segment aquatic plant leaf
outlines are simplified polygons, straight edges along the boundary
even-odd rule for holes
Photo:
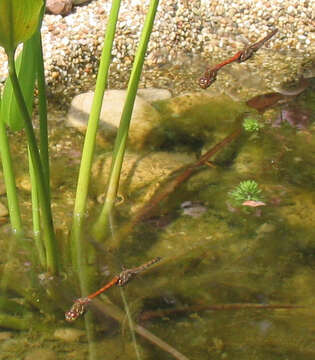
[[[248,117],[243,120],[243,128],[244,128],[246,132],[258,132],[263,126],[261,123],[260,125],[257,118],[249,117]]]
[[[281,101],[284,101],[287,97],[284,95],[274,92],[276,93],[268,93],[263,95],[259,95],[252,98],[245,103],[249,106],[253,108],[262,113],[269,108],[276,105]]]
[[[18,44],[24,42],[30,38],[34,33],[36,31],[39,20],[41,10],[45,1],[41,0],[0,0],[0,47],[2,45],[7,53],[12,52],[15,50]]]
[[[18,78],[29,113],[31,113],[34,97],[34,91],[36,76],[36,62],[38,57],[36,56],[36,37],[33,37],[24,43],[23,49],[16,60],[16,66]],[[24,128],[24,121],[20,113],[20,111],[14,95],[11,81],[8,77],[5,84],[5,88],[3,94],[3,100],[1,108],[1,115],[5,122],[10,128],[13,131],[18,131]]]
[[[229,197],[237,203],[240,204],[247,206],[247,201],[250,201],[249,205],[250,204],[254,204],[251,202],[262,202],[262,199],[261,194],[262,190],[261,190],[256,182],[252,180],[241,181],[240,183],[235,189],[228,193]]]
[[[255,207],[266,206],[266,203],[265,203],[261,201],[247,200],[242,203],[243,206]]]

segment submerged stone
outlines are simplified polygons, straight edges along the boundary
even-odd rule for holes
[[[201,202],[191,201],[186,201],[181,204],[181,207],[183,215],[186,215],[194,218],[198,218],[199,217],[207,211],[207,207],[202,204]]]
[[[74,342],[78,341],[81,337],[85,335],[85,332],[81,330],[72,328],[58,328],[60,329],[56,329],[54,333],[54,337],[60,340],[62,340],[66,342]]]
[[[178,141],[182,140],[184,136],[190,138],[197,139],[201,141],[207,141],[222,137],[222,135],[226,136],[238,125],[243,114],[251,114],[256,115],[257,111],[249,108],[247,105],[241,102],[237,102],[228,96],[224,95],[215,96],[211,96],[206,93],[188,93],[188,94],[177,96],[159,103],[159,107],[163,115],[163,125],[167,133],[178,134]]]
[[[8,216],[9,212],[8,214],[8,210],[6,206],[1,202],[0,203],[0,218],[2,218]]]
[[[141,97],[145,100],[151,103],[157,101],[165,100],[171,98],[171,93],[169,90],[160,88],[146,88],[142,89],[138,89],[137,95]]]
[[[55,352],[49,349],[34,349],[29,352],[24,359],[27,360],[32,360],[36,359],[45,360],[57,360],[57,356]]]
[[[149,200],[165,179],[176,170],[191,163],[195,160],[194,156],[183,153],[156,152],[142,155],[134,153],[126,153],[123,164],[121,173],[120,184],[118,194],[121,199],[119,202],[127,206],[132,213],[141,207]],[[110,169],[111,161],[111,154],[100,155],[92,168],[92,174],[93,178],[92,185],[97,197],[104,192]]]

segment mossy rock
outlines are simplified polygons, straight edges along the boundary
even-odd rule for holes
[[[184,95],[178,96],[171,99],[159,102],[158,107],[163,116],[162,121],[162,125],[169,136],[174,138],[178,143],[184,139],[197,139],[204,142],[211,141],[217,137],[222,138],[222,134],[228,135],[235,128],[240,125],[240,118],[246,113],[257,114],[255,110],[251,109],[245,104],[240,102],[236,102],[229,97],[224,95],[214,97],[200,93],[192,93]]]

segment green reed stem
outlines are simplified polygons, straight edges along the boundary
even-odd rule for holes
[[[105,36],[104,42],[96,84],[92,107],[89,118],[88,125],[83,148],[77,187],[74,209],[73,218],[71,238],[72,250],[72,259],[75,265],[76,264],[75,268],[78,270],[79,264],[84,254],[82,251],[81,236],[82,229],[85,212],[90,179],[90,175],[95,146],[97,131],[104,93],[106,88],[111,57],[111,52],[113,43],[120,5],[121,0],[113,0]],[[86,291],[83,291],[83,295],[86,295]]]
[[[126,98],[115,143],[111,168],[104,205],[98,220],[94,227],[94,234],[97,239],[100,239],[108,234],[109,216],[114,206],[118,188],[121,169],[125,152],[130,122],[135,100],[144,61],[146,51],[152,29],[159,0],[151,0],[149,9],[144,24],[138,49],[135,58],[128,86]]]
[[[126,314],[128,321],[129,326],[135,350],[136,356],[138,360],[141,360],[141,356],[137,342],[135,334],[134,324],[132,319],[128,303],[125,296],[124,291],[122,287],[120,287],[120,293],[123,301]]]
[[[32,121],[26,106],[16,73],[14,57],[15,50],[14,50],[7,53],[8,57],[9,70],[9,74],[13,89],[19,108],[24,120],[27,137],[35,175],[36,183],[36,187],[38,191],[40,205],[44,231],[45,231],[45,241],[47,265],[47,270],[53,274],[57,273],[58,267],[57,249],[53,225],[53,221],[48,193],[44,176],[44,174],[40,156],[32,123]]]
[[[23,231],[19,205],[16,186],[15,179],[10,151],[9,144],[6,131],[6,127],[4,121],[0,117],[0,151],[2,163],[4,180],[6,188],[9,212],[11,225],[13,234],[17,235],[19,237],[22,235]],[[0,106],[1,104],[1,98],[0,100]]]
[[[36,43],[35,49],[36,53],[33,55],[37,57],[36,65],[37,67],[37,85],[38,89],[39,111],[40,130],[39,134],[40,144],[39,142],[40,151],[40,155],[42,162],[43,170],[46,183],[47,190],[47,194],[50,200],[50,177],[49,154],[48,134],[47,113],[47,106],[46,87],[44,65],[42,46],[42,42],[40,28],[36,32],[34,36],[34,40]]]
[[[40,264],[44,269],[46,266],[46,262],[44,245],[41,238],[40,219],[40,212],[39,205],[38,192],[36,186],[36,180],[34,168],[31,158],[30,151],[28,147],[29,170],[32,187],[31,191],[32,201],[32,211],[33,229],[33,233],[34,239],[38,254]]]
[[[39,113],[39,144],[40,154],[43,170],[46,189],[46,195],[50,205],[51,201],[50,186],[50,168],[49,153],[48,134],[47,111],[47,105],[46,88],[44,64],[42,42],[40,29],[41,25],[41,20],[40,24],[36,32],[33,37],[34,45],[34,55],[37,59],[36,64],[37,81],[39,106],[38,105]],[[42,239],[40,228],[40,218],[39,205],[38,192],[35,187],[32,186],[32,196],[33,226],[34,238],[38,252],[41,265],[45,266],[45,254]],[[42,19],[44,11],[44,7],[40,18]],[[47,237],[46,231],[43,236]],[[33,178],[35,178],[34,171],[33,172]]]

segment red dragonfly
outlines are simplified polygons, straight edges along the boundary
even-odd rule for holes
[[[85,297],[80,298],[76,299],[70,310],[65,313],[65,319],[70,322],[74,321],[85,312],[87,306],[91,301],[94,298],[104,292],[110,288],[115,285],[120,286],[124,286],[138,274],[144,271],[149,267],[155,264],[161,260],[161,257],[157,257],[140,266],[128,269],[124,269],[119,275],[114,276],[112,280],[106,284],[101,288],[95,292]]]
[[[266,42],[278,32],[278,29],[275,29],[264,37],[264,38],[257,42],[251,45],[247,46],[242,50],[238,52],[230,58],[218,64],[212,68],[209,68],[205,71],[204,76],[199,79],[199,86],[204,89],[208,88],[212,84],[215,82],[217,75],[218,71],[224,66],[231,63],[236,61],[240,63],[245,61],[252,57],[256,51],[260,49],[263,45]]]

